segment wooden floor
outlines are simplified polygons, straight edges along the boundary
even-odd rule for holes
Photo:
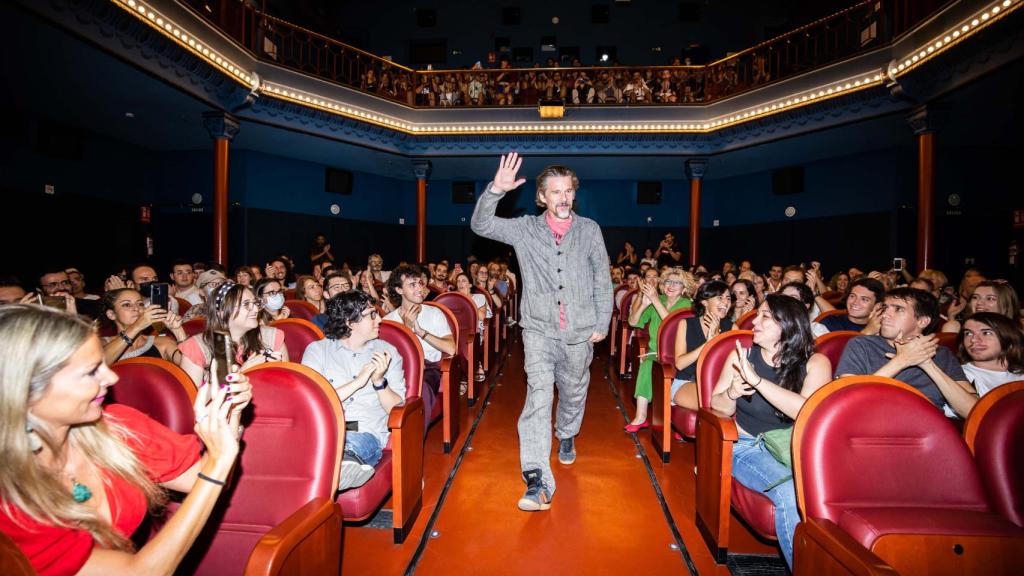
[[[423,508],[407,541],[401,545],[392,544],[392,530],[346,525],[344,536],[343,575],[498,575],[521,571],[527,574],[729,574],[729,570],[713,561],[694,524],[694,468],[692,443],[676,443],[670,465],[662,463],[652,448],[648,434],[630,435],[621,430],[626,422],[621,406],[631,412],[632,381],[621,382],[607,368],[607,346],[599,347],[592,366],[591,381],[583,427],[576,441],[578,459],[572,467],[559,464],[553,451],[552,465],[558,484],[551,511],[530,513],[519,511],[516,504],[525,487],[519,473],[517,422],[526,391],[521,344],[515,340],[509,347],[509,356],[490,374],[487,401],[463,410],[461,434],[450,455],[442,454],[439,426],[431,428],[425,450],[425,487]],[[759,541],[734,518],[731,552],[774,555],[777,549]]]

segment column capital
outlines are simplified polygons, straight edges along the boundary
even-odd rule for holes
[[[412,169],[415,176],[418,180],[428,180],[432,171],[432,163],[428,160],[416,159],[412,161]]]
[[[919,135],[937,132],[944,127],[949,116],[949,112],[948,108],[934,105],[922,105],[909,114],[906,119],[915,135]]]
[[[220,139],[224,139],[231,141],[237,134],[240,128],[239,121],[232,115],[228,113],[220,111],[211,111],[203,114],[203,123],[211,138],[215,140]]]
[[[690,179],[701,179],[704,177],[708,164],[708,160],[705,158],[693,158],[685,161],[686,176]]]

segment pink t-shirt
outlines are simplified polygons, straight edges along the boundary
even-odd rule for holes
[[[556,244],[560,244],[565,235],[571,226],[573,217],[563,220],[553,217],[549,212],[545,212],[545,218],[546,222],[554,237]],[[560,329],[565,331],[567,327],[567,323],[565,315],[564,305],[559,303],[559,315]]]

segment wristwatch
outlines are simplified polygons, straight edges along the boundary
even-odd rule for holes
[[[377,391],[381,391],[388,387],[388,383],[387,378],[384,378],[381,384],[379,385],[375,384],[371,382],[373,389]]]

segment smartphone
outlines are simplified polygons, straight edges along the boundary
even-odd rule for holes
[[[140,292],[144,298],[148,299],[151,305],[155,305],[165,310],[168,310],[169,298],[169,284],[158,282],[143,283],[140,287]]]
[[[893,263],[892,270],[898,272],[902,272],[904,268],[905,262],[904,258],[893,258]]]
[[[41,295],[39,301],[41,305],[61,310],[65,310],[67,305],[64,296],[57,296]]]

